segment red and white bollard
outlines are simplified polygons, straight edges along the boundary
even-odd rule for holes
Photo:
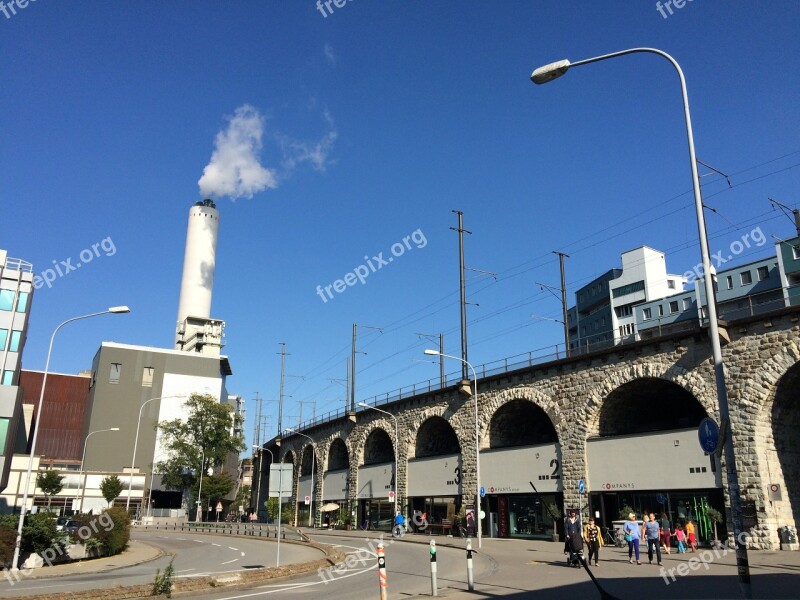
[[[388,596],[388,584],[386,570],[386,564],[384,552],[384,546],[380,542],[377,548],[379,582],[380,596],[380,600],[387,600]]]

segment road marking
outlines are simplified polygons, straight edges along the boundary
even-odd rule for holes
[[[220,563],[222,565],[226,565],[235,562],[239,560],[239,558],[234,558],[236,559],[232,559],[232,560]]]
[[[216,543],[212,543],[212,546],[221,547],[221,544]]]
[[[239,551],[239,549],[234,547],[230,547],[230,545],[228,548],[235,551]]]
[[[204,540],[192,539],[194,540],[190,540],[198,543],[205,543],[205,541]]]

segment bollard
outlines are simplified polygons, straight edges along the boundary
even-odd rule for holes
[[[431,583],[431,592],[434,597],[438,596],[437,568],[436,555],[436,549],[435,540],[430,540],[430,561]]]
[[[472,550],[472,545],[471,538],[468,537],[466,541],[467,567],[468,591],[474,591],[473,565]]]
[[[386,566],[383,543],[379,543],[377,547],[378,567],[379,580],[380,600],[387,600],[388,596],[388,584],[386,570]]]

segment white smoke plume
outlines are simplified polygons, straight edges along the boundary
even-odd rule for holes
[[[323,116],[328,126],[328,131],[317,141],[306,141],[294,139],[288,136],[278,136],[283,155],[282,166],[288,171],[293,171],[300,163],[309,162],[315,170],[324,172],[330,163],[329,156],[332,150],[338,134],[335,124],[329,112],[325,109]]]
[[[228,118],[229,122],[226,130],[218,132],[215,139],[215,149],[198,182],[201,195],[214,197],[227,196],[234,200],[241,197],[252,198],[254,194],[269,188],[274,189],[279,185],[275,172],[261,165],[259,159],[259,154],[262,148],[262,136],[264,128],[264,119],[253,106],[246,104],[237,108],[234,115]]]

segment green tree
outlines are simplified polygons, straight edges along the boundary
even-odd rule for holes
[[[251,491],[251,486],[245,485],[240,487],[237,493],[234,503],[237,513],[242,505],[246,511],[248,510],[250,505]]]
[[[270,522],[277,523],[278,507],[278,497],[271,497],[266,501],[264,502],[264,506],[267,512]],[[283,524],[289,523],[293,517],[293,512],[292,503],[285,500],[283,503],[283,508],[281,518]]]
[[[203,477],[202,486],[202,495],[207,501],[206,505],[214,505],[225,498],[234,488],[236,482],[226,473],[223,472]],[[194,490],[195,498],[198,490]]]
[[[240,430],[240,417],[234,414],[231,406],[221,403],[209,395],[192,394],[184,405],[185,418],[162,422],[158,424],[169,458],[156,464],[155,471],[161,474],[163,484],[170,489],[182,491],[190,491],[196,500],[199,483],[199,475],[203,471],[203,497],[208,498],[210,494],[206,490],[209,469],[222,466],[230,454],[237,454],[247,448],[241,435],[236,433]]]
[[[36,486],[43,492],[47,499],[47,506],[49,510],[53,496],[57,495],[63,490],[63,480],[66,478],[56,470],[49,469],[49,470],[40,471],[36,477]]]
[[[123,484],[117,475],[112,475],[104,478],[100,484],[100,489],[103,496],[106,500],[109,506],[111,506],[114,500],[120,495],[124,488]]]

